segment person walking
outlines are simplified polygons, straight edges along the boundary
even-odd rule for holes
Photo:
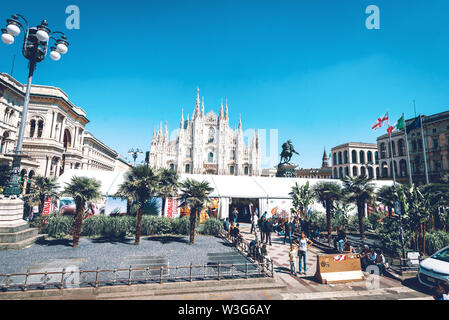
[[[251,226],[250,233],[254,232],[252,231],[256,232],[256,227],[257,219],[254,213],[251,213],[250,219],[251,221]]]
[[[265,216],[262,216],[260,220],[259,219],[258,227],[259,225],[260,235],[261,239],[260,239],[263,244],[264,241],[265,232],[264,230],[264,226],[266,222],[265,220]]]
[[[298,249],[299,265],[299,273],[302,274],[306,275],[307,271],[307,256],[308,248],[314,243],[306,237],[305,232],[301,232],[301,236],[298,240],[299,251]],[[302,272],[302,266],[304,262],[304,272]]]
[[[295,262],[295,257],[297,253],[298,249],[293,245],[292,246],[291,244],[289,253],[290,269],[290,275],[293,275],[298,276],[297,271],[296,273]]]
[[[268,218],[267,222],[266,222],[264,227],[265,231],[265,243],[270,245],[271,247],[272,243],[271,238],[271,234],[273,231],[273,224],[271,220],[271,218]]]
[[[235,224],[237,221],[238,215],[239,213],[236,207],[234,207],[232,214],[232,219],[234,220],[232,220]]]

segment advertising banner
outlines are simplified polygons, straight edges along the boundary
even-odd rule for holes
[[[169,218],[178,218],[180,215],[180,209],[178,208],[179,204],[179,202],[177,199],[173,198],[167,198],[165,205],[165,216]]]

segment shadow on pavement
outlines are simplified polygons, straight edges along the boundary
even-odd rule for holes
[[[167,236],[154,236],[147,238],[146,238],[142,240],[149,241],[155,241],[159,242],[163,244],[175,242],[187,244],[189,243],[189,239],[186,237]]]
[[[130,238],[122,238],[107,237],[103,237],[99,238],[91,239],[92,243],[97,244],[105,243],[116,244],[116,243],[134,245],[135,240]]]
[[[49,240],[45,239],[40,239],[36,241],[35,244],[45,246],[64,246],[71,247],[73,246],[73,242],[72,239],[53,239]]]
[[[428,294],[432,295],[432,290],[427,288],[420,284],[417,277],[409,278],[404,280],[401,284],[413,290],[417,291],[421,293]]]

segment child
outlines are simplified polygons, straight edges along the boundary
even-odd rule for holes
[[[295,245],[291,245],[290,248],[289,254],[290,266],[290,272],[291,276],[293,273],[295,276],[299,276],[298,275],[295,268],[295,257],[298,249],[293,246]]]

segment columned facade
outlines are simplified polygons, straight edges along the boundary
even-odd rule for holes
[[[378,179],[380,174],[379,171],[379,156],[376,144],[351,142],[349,143],[343,144],[333,148],[331,153],[332,173],[332,177],[335,179],[341,179],[346,176],[354,177],[361,176],[368,176],[373,179]]]

